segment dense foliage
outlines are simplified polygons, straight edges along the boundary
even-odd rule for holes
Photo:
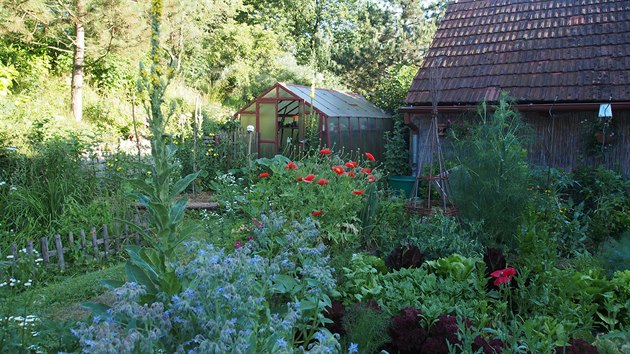
[[[235,125],[221,120],[226,105],[239,104],[276,79],[311,80],[313,68],[324,75],[315,79],[368,92],[386,108],[395,109],[415,58],[440,12],[442,2],[421,14],[419,1],[277,1],[151,2],[151,36],[128,21],[133,19],[118,2],[44,1],[1,1],[3,18],[0,59],[0,352],[150,352],[397,353],[623,353],[628,351],[630,320],[629,179],[602,168],[581,168],[568,172],[528,165],[525,158],[527,144],[518,114],[505,99],[489,114],[481,105],[481,123],[456,136],[452,180],[460,215],[419,218],[405,212],[406,201],[390,194],[381,178],[386,172],[407,174],[399,166],[382,165],[368,152],[350,155],[320,147],[296,155],[252,160]],[[27,240],[116,220],[133,225],[140,243],[127,239],[125,264],[85,263],[83,244],[67,245],[69,272],[44,267],[42,255],[24,244]],[[84,122],[71,122],[62,115],[68,100],[58,99],[72,68],[70,33],[81,19],[89,38]],[[131,34],[151,39],[151,52],[135,91],[131,57],[118,51],[121,41],[134,48]],[[101,29],[111,14],[127,24],[124,33],[112,33],[110,49]],[[199,197],[216,202],[215,209],[187,210],[188,195]],[[108,290],[92,284],[82,298],[67,296],[87,284],[80,273],[102,280]],[[392,150],[405,151],[403,125],[388,139]],[[86,300],[91,313],[73,311],[74,302]],[[93,7],[94,13],[74,12],[80,4]],[[196,96],[203,107],[189,115]],[[17,26],[15,12],[27,19],[23,27]],[[129,212],[142,214],[146,222],[134,221]],[[50,315],[49,306],[68,317]]]

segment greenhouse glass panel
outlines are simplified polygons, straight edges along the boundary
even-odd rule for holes
[[[276,137],[277,128],[276,111],[274,103],[259,103],[259,124],[260,140],[271,140],[275,141]]]
[[[260,146],[259,151],[259,157],[265,157],[270,158],[276,155],[276,147],[275,143],[265,143],[261,142],[259,146]]]
[[[350,138],[349,123],[349,118],[345,117],[340,117],[339,119],[340,141],[340,147],[343,147],[346,152],[349,150],[350,146],[350,142],[351,136]]]
[[[363,141],[361,135],[360,127],[359,124],[359,120],[362,118],[358,118],[352,117],[350,120],[351,143],[350,148],[351,150],[356,151],[359,147],[359,149],[363,149]]]
[[[339,140],[340,138],[338,125],[339,121],[339,119],[335,117],[329,117],[328,120],[328,131],[330,138],[330,146],[328,147],[335,148],[341,145]]]
[[[255,114],[241,114],[240,118],[241,120],[241,126],[245,128],[246,127],[249,125],[256,127],[256,118]]]

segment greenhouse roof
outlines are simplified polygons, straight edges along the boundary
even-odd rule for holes
[[[356,93],[326,89],[316,88],[312,106],[324,114],[330,117],[354,117],[377,118],[390,118],[391,115],[370,102],[360,95]],[[311,88],[307,86],[283,83],[277,84],[288,92],[301,99],[310,106],[311,102],[310,94]]]

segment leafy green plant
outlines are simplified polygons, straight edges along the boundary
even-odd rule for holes
[[[437,259],[455,253],[468,257],[473,257],[481,255],[482,251],[482,246],[479,240],[481,233],[481,223],[473,222],[467,224],[461,224],[453,217],[445,216],[442,214],[437,214],[429,218],[422,220],[416,218],[411,220],[408,234],[401,238],[399,242],[403,244],[412,244],[418,246],[426,255],[428,259]]]
[[[606,269],[608,274],[611,275],[617,271],[621,271],[630,270],[630,231],[626,231],[620,236],[619,240],[611,239],[603,243],[598,253],[599,258]]]
[[[438,259],[434,261],[427,261],[427,268],[439,275],[452,277],[456,280],[465,280],[476,268],[480,261],[479,259],[464,257],[458,254],[453,254],[447,257]]]
[[[576,169],[573,173],[575,184],[567,189],[576,204],[584,203],[584,212],[590,219],[588,231],[594,249],[608,237],[618,238],[630,225],[630,190],[629,186],[630,182],[617,173],[600,167],[594,169],[584,167]]]
[[[408,129],[399,114],[394,117],[394,125],[393,130],[385,133],[384,169],[387,174],[394,176],[407,176],[411,173],[409,160],[408,137]]]
[[[528,196],[527,186],[528,168],[524,146],[524,132],[528,129],[520,118],[519,113],[511,108],[512,101],[504,94],[491,115],[485,102],[478,109],[481,120],[468,137],[455,142],[456,151],[455,156],[459,165],[450,174],[454,200],[464,220],[483,221],[483,229],[490,238],[487,242],[503,245],[515,246],[514,233],[527,204]]]
[[[139,178],[130,181],[133,191],[132,193],[147,210],[149,227],[148,231],[138,225],[132,224],[150,247],[127,246],[126,249],[130,257],[126,267],[129,282],[135,282],[145,287],[145,293],[140,301],[151,303],[161,293],[171,296],[183,289],[172,265],[177,247],[193,233],[194,224],[182,229],[181,224],[188,198],[179,196],[197,176],[199,172],[190,174],[178,180],[177,167],[173,160],[176,150],[174,145],[170,144],[165,132],[165,128],[174,110],[173,104],[169,113],[165,115],[162,110],[166,88],[173,73],[170,69],[165,73],[160,61],[160,19],[162,12],[162,5],[160,1],[153,1],[151,8],[151,26],[153,35],[151,39],[151,66],[149,71],[143,70],[138,87],[141,94],[147,94],[146,110],[149,115],[149,128],[151,132],[151,163],[143,166],[152,173],[148,180]],[[110,287],[120,286],[120,282],[110,282]]]
[[[351,307],[347,310],[343,319],[343,326],[345,333],[343,340],[348,346],[352,343],[356,343],[362,353],[376,353],[384,344],[390,340],[387,331],[389,324],[389,320],[388,316],[363,304],[358,304]]]
[[[336,290],[344,305],[349,305],[356,302],[363,302],[372,298],[379,293],[381,289],[377,281],[377,275],[386,273],[387,269],[383,260],[374,256],[365,255],[361,253],[357,253],[352,255],[349,266],[341,269],[343,275]]]

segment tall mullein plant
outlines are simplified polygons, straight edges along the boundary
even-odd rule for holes
[[[160,20],[162,13],[162,0],[153,0],[151,7],[151,66],[148,71],[141,66],[141,77],[138,83],[138,89],[141,95],[146,95],[145,108],[149,114],[149,127],[152,135],[151,143],[152,162],[144,166],[152,173],[149,180],[139,179],[132,181],[134,192],[140,203],[146,207],[149,221],[149,232],[140,230],[149,247],[128,246],[127,251],[131,258],[126,267],[129,282],[136,282],[145,286],[148,295],[145,300],[150,301],[157,293],[175,294],[181,290],[181,286],[171,266],[175,256],[175,250],[179,244],[189,237],[193,229],[181,227],[188,197],[178,197],[199,174],[193,173],[172,183],[177,177],[177,170],[173,162],[176,147],[170,143],[165,131],[168,120],[173,115],[174,105],[171,106],[167,115],[163,114],[164,97],[167,86],[173,75],[173,70],[163,65],[160,60]]]

